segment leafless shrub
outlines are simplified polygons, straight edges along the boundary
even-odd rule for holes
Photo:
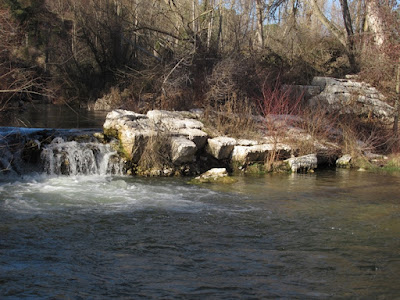
[[[0,112],[8,109],[20,100],[29,101],[33,98],[48,96],[51,92],[46,89],[44,78],[40,74],[38,68],[27,67],[18,57],[20,49],[24,49],[22,46],[23,35],[20,26],[11,16],[10,12],[6,9],[0,7],[0,89]]]
[[[248,99],[238,99],[234,94],[230,99],[226,99],[224,103],[213,106],[208,106],[205,110],[204,117],[207,125],[217,131],[217,134],[222,135],[228,135],[239,138],[249,138],[257,135],[257,126],[254,114],[255,109],[253,103]]]
[[[224,102],[233,98],[240,99],[253,98],[256,89],[260,86],[257,69],[255,65],[256,61],[242,59],[228,58],[221,61],[214,66],[212,73],[208,76],[206,85],[207,87],[207,91],[205,95],[205,105],[217,106],[223,104]]]

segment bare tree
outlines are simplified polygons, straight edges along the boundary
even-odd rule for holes
[[[264,33],[264,3],[265,5],[264,1],[260,0],[256,0],[256,6],[257,24],[257,28],[256,32],[257,36],[258,44],[259,49],[263,49],[265,44]]]
[[[385,27],[384,22],[380,9],[380,5],[378,1],[376,0],[369,0],[366,4],[366,23],[367,27],[365,29],[366,31],[369,30],[373,33],[374,40],[376,45],[380,48],[385,42],[385,37],[387,36],[385,33]]]
[[[29,101],[33,97],[41,97],[46,96],[45,83],[36,70],[24,64],[22,60],[18,57],[18,53],[24,46],[25,37],[19,24],[12,17],[8,9],[0,7],[0,40],[2,41],[0,44],[0,111],[6,110],[15,105],[15,102],[23,100]]]
[[[313,7],[315,14],[324,26],[338,39],[341,44],[345,47],[349,61],[352,71],[357,71],[358,67],[357,63],[355,59],[354,50],[354,33],[352,27],[352,22],[347,0],[340,0],[341,7],[343,19],[345,26],[345,31],[340,29],[337,25],[327,18],[318,5],[317,0],[307,0],[309,4]]]

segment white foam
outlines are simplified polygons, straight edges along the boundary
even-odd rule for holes
[[[210,198],[218,193],[194,186],[178,184],[154,184],[141,180],[136,181],[131,178],[99,176],[51,176],[47,177],[43,176],[1,185],[0,206],[2,201],[7,209],[23,212],[46,211],[61,209],[68,207],[88,210],[92,209],[110,211],[132,210],[158,208],[169,210],[173,210],[193,212],[208,208],[209,204],[200,200],[207,194]]]

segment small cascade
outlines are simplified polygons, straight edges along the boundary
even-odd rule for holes
[[[44,171],[52,175],[123,175],[124,163],[120,158],[115,150],[114,150],[107,144],[103,144],[96,142],[88,142],[66,141],[61,137],[57,137],[49,144],[44,146],[40,156],[43,163]]]

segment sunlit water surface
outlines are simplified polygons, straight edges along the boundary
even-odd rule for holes
[[[257,177],[239,177],[237,184],[224,186],[213,185],[197,186],[189,185],[182,179],[149,179],[97,176],[60,177],[28,176],[16,179],[2,178],[0,184],[0,298],[96,299],[117,298],[135,299],[144,298],[183,299],[253,299],[272,298],[329,299],[333,298],[392,299],[400,297],[400,176],[341,171],[321,171],[310,175],[276,175]]]

